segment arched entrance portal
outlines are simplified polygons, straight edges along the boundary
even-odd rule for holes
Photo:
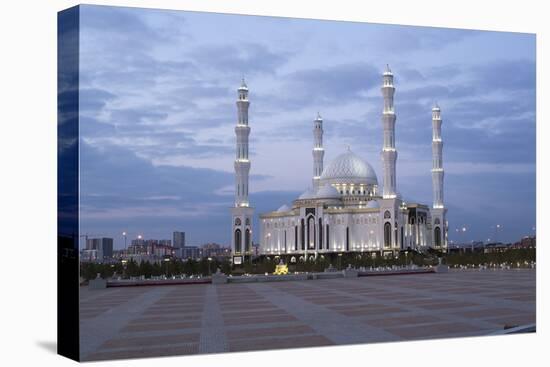
[[[441,246],[441,231],[440,227],[435,227],[434,232],[434,240],[436,248]]]
[[[313,216],[309,216],[307,220],[307,243],[308,249],[315,249],[316,236],[315,231],[315,220]]]
[[[236,229],[234,233],[234,239],[235,249],[235,253],[241,253],[242,236],[241,231],[240,229]]]
[[[251,241],[250,243],[251,238],[250,233],[250,229],[246,229],[245,232],[245,252],[250,252],[251,250]]]
[[[391,226],[390,222],[386,222],[384,225],[384,246],[386,247],[390,247],[391,245]]]

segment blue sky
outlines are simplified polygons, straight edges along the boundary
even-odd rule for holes
[[[436,100],[442,109],[444,150],[445,194],[451,240],[460,242],[495,238],[495,224],[501,224],[497,240],[513,241],[532,232],[535,224],[535,116],[535,35],[527,34],[388,25],[97,6],[81,6],[80,87],[81,229],[83,233],[115,237],[115,247],[123,247],[122,231],[127,231],[129,238],[170,238],[173,230],[184,230],[189,244],[230,243],[230,207],[233,203],[234,126],[236,119],[235,94],[243,74],[250,89],[251,203],[258,213],[273,210],[295,198],[310,185],[312,168],[312,122],[318,110],[324,118],[325,165],[348,146],[372,165],[382,183],[380,151],[382,142],[380,76],[387,62],[395,75],[396,134],[398,189],[407,200],[431,204],[431,108]],[[466,226],[467,232],[457,236],[456,228]]]

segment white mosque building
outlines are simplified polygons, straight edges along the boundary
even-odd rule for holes
[[[447,232],[448,226],[443,198],[444,169],[442,164],[441,111],[438,105],[432,108],[433,198],[433,206],[404,200],[397,191],[396,174],[397,151],[395,143],[395,128],[396,116],[393,102],[395,90],[392,73],[388,65],[383,74],[382,92],[384,99],[382,118],[383,144],[381,155],[383,166],[383,184],[381,188],[376,173],[370,164],[348,149],[324,167],[323,120],[319,114],[313,122],[313,170],[312,187],[304,192],[290,204],[284,204],[276,211],[260,214],[260,255],[294,255],[310,259],[320,255],[334,253],[365,252],[383,255],[393,254],[402,250],[424,250],[428,248],[445,251],[447,247]],[[236,128],[235,193],[235,205],[232,209],[232,247],[235,265],[244,260],[243,256],[251,254],[252,219],[253,211],[248,202],[248,177],[250,166],[248,155],[248,138],[250,130],[248,123],[248,89],[244,82],[238,90],[238,120]]]

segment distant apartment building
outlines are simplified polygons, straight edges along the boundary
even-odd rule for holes
[[[180,249],[180,254],[182,259],[200,259],[201,257],[201,250],[199,247],[195,246],[186,246]]]
[[[219,244],[215,243],[209,243],[204,245],[203,245],[201,249],[201,257],[206,258],[214,258],[221,259],[227,257],[228,259],[231,255],[231,251],[229,247],[223,247]]]
[[[151,254],[155,256],[161,257],[165,257],[174,255],[174,248],[169,245],[160,244],[152,246],[151,250]]]
[[[172,244],[173,242],[173,247],[177,249],[186,247],[185,246],[185,232],[178,231],[174,231],[173,234],[173,239]]]
[[[162,239],[164,240],[158,240],[158,244],[163,246],[167,246],[172,247],[172,240],[166,239]]]
[[[131,241],[131,246],[140,246],[144,245],[146,240],[142,239],[134,239],[132,240]]]
[[[484,248],[484,253],[492,253],[503,252],[507,250],[508,250],[509,246],[510,245],[499,242],[496,242],[498,243],[494,243],[486,244]]]
[[[94,262],[98,260],[97,254],[97,250],[91,249],[85,249],[81,251],[80,257],[81,261],[88,262]]]
[[[86,239],[86,248],[83,252],[83,256],[84,256],[91,261],[101,261],[104,259],[112,258],[113,254],[113,239],[104,237],[102,238],[98,238]]]
[[[160,240],[154,239],[136,239],[132,240],[131,244],[128,248],[127,254],[132,255],[141,255],[164,256],[169,256],[173,255],[174,248],[172,246],[172,241],[167,239]]]
[[[518,242],[516,243],[514,245],[515,248],[536,248],[536,237],[534,236],[527,236],[523,238]]]

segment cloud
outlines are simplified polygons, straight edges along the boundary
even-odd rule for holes
[[[309,102],[321,103],[326,104],[344,103],[350,99],[356,99],[371,89],[379,86],[380,82],[380,71],[372,65],[365,63],[353,63],[325,67],[327,68],[307,69],[299,70],[283,76],[286,81],[284,88],[287,100],[294,100],[303,104]]]
[[[285,64],[289,56],[289,52],[274,52],[265,45],[261,44],[248,42],[237,45],[219,44],[213,44],[204,46],[200,46],[195,50],[190,52],[190,58],[207,70],[212,70],[230,76],[234,80],[246,75],[248,77],[260,73],[274,74],[278,68]]]
[[[534,221],[535,107],[535,54],[516,53],[514,34],[433,28],[295,20],[125,8],[84,6],[82,15],[80,120],[86,223],[100,231],[115,231],[132,226],[134,231],[147,231],[158,236],[182,227],[190,228],[189,238],[227,242],[228,209],[232,204],[236,88],[244,74],[250,88],[250,154],[252,158],[251,199],[257,214],[274,209],[296,197],[310,183],[312,121],[318,110],[324,116],[326,163],[347,144],[373,164],[381,178],[379,151],[382,143],[381,67],[390,61],[396,81],[395,105],[397,114],[398,186],[405,196],[427,203],[431,203],[431,107],[436,100],[442,108],[447,201],[451,223],[496,221],[503,216],[507,196],[519,194],[509,201],[525,215],[518,222]],[[503,39],[508,40],[506,53],[494,50]],[[459,57],[468,49],[472,56],[465,61]],[[523,233],[515,226],[509,237]],[[61,102],[75,91],[60,95]],[[216,28],[203,26],[216,21]]]

